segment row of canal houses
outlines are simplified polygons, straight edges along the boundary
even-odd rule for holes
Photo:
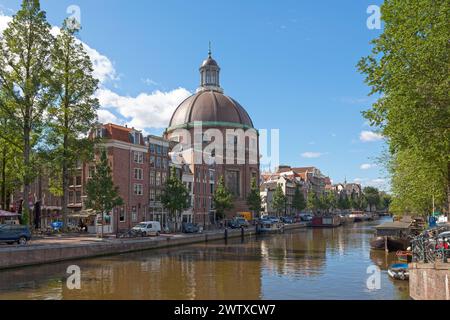
[[[324,175],[317,167],[292,167],[283,165],[278,167],[274,172],[266,172],[261,174],[261,178],[260,193],[262,200],[263,211],[267,214],[273,215],[277,214],[272,205],[273,197],[278,185],[280,184],[287,201],[284,215],[293,215],[297,213],[292,206],[293,199],[297,188],[302,192],[306,200],[309,194],[313,193],[319,196],[327,192],[333,192],[338,196],[355,196],[359,197],[362,193],[362,188],[360,184],[354,183],[346,183],[333,184],[331,178]]]

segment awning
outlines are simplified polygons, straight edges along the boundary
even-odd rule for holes
[[[9,212],[0,210],[0,218],[3,217],[16,217],[20,216],[20,214],[16,213]]]
[[[83,210],[81,211],[72,213],[74,214],[69,214],[69,218],[87,218],[98,215],[97,214],[97,213],[92,210]]]

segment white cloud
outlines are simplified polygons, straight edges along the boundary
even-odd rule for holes
[[[103,109],[101,109],[97,111],[98,117],[98,121],[101,123],[110,123],[119,124],[120,122],[120,121],[117,116],[116,116],[111,112],[107,110]]]
[[[301,155],[304,158],[310,159],[319,158],[324,155],[324,153],[316,152],[306,152]]]
[[[12,19],[12,17],[4,15],[3,12],[0,11],[0,33],[1,33],[7,28],[8,24]]]
[[[376,167],[378,166],[375,164],[362,164],[360,167],[361,170],[369,170]]]
[[[383,136],[379,134],[372,131],[362,131],[360,135],[360,140],[363,142],[372,142],[381,141],[383,138]]]
[[[135,97],[121,96],[114,92],[108,89],[102,89],[98,90],[97,94],[100,104],[103,108],[114,108],[130,125],[140,129],[147,128],[165,128],[169,123],[171,117],[177,106],[184,100],[192,94],[184,88],[180,88],[167,92],[156,91],[150,94],[146,93],[142,93]]]
[[[84,42],[80,41],[83,45],[93,64],[93,76],[100,81],[101,84],[110,81],[118,80],[119,78],[113,65],[109,58],[101,54],[96,50],[92,48]],[[6,29],[8,24],[12,19],[12,17],[4,15],[0,10],[0,34]],[[60,28],[56,26],[52,26],[50,32],[55,38],[60,32]]]
[[[146,79],[141,79],[141,81],[145,84],[149,86],[158,86],[159,84],[155,81],[149,78],[144,78]]]

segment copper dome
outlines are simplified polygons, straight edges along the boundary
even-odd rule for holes
[[[245,109],[235,100],[217,91],[209,90],[203,90],[188,98],[177,108],[172,117],[169,126],[168,131],[189,126],[202,121],[204,127],[218,127],[249,128],[253,128],[253,123]]]

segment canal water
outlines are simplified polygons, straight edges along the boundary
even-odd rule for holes
[[[373,234],[373,227],[380,221],[354,224],[334,229],[303,229],[290,231],[284,234],[253,237],[244,240],[238,239],[200,244],[163,250],[143,252],[10,270],[0,271],[0,300],[9,299],[186,299],[232,299],[236,300],[259,299],[366,299],[409,299],[408,282],[394,281],[387,276],[387,266],[395,261],[395,254],[371,251],[369,242]],[[66,285],[68,265],[78,265],[81,270],[81,290],[69,290]],[[368,278],[373,276],[374,265],[381,269],[379,287],[373,288],[377,281],[368,281],[373,286],[367,287]]]

